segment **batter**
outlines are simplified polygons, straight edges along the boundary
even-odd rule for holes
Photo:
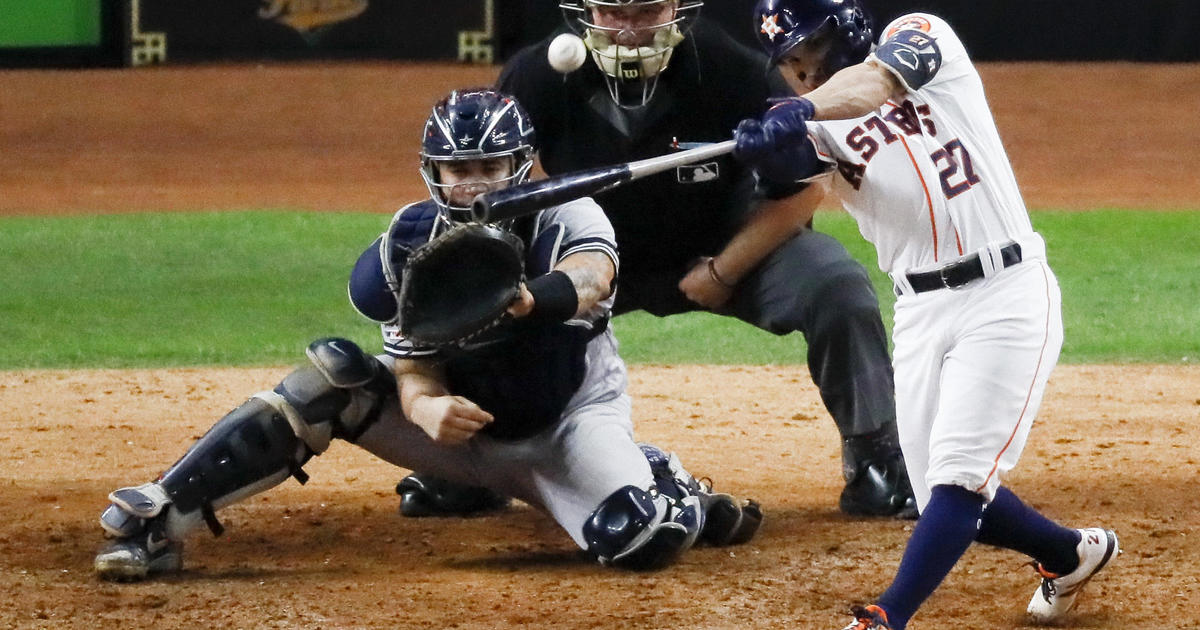
[[[759,0],[755,15],[761,42],[773,61],[790,67],[805,96],[774,105],[761,119],[749,119],[739,124],[737,156],[758,166],[760,174],[828,184],[877,249],[879,266],[893,278],[896,293],[894,362],[899,433],[920,514],[894,582],[872,606],[858,608],[848,630],[902,629],[974,540],[1030,554],[1043,578],[1027,609],[1036,622],[1059,622],[1074,605],[1079,589],[1119,551],[1115,533],[1099,528],[1075,530],[1052,523],[1000,485],[1020,457],[1063,340],[1059,286],[1047,262],[1045,241],[1034,231],[986,101],[980,78],[956,33],[939,17],[920,13],[903,16],[885,28],[875,48],[871,21],[857,0]]]

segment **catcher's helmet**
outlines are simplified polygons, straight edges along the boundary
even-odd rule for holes
[[[661,73],[666,69],[675,48],[683,40],[703,5],[703,0],[561,0],[559,6],[569,27],[584,40],[593,60],[603,73],[611,97],[621,107],[634,108],[646,105],[652,98]],[[635,26],[601,25],[595,10],[656,7],[672,8],[671,16],[658,23]],[[619,39],[646,39],[636,37],[644,32],[653,32],[649,43],[632,45]]]
[[[823,63],[824,69],[829,76],[843,68],[863,61],[871,49],[874,39],[871,18],[859,0],[758,0],[755,16],[758,21],[755,26],[759,41],[768,54],[773,65],[783,60],[791,51],[804,42],[828,35],[835,39]]]
[[[436,162],[476,160],[510,156],[512,165],[510,176],[492,183],[506,186],[523,182],[528,176],[533,164],[534,148],[534,129],[530,117],[513,97],[487,88],[475,88],[453,91],[435,105],[425,125],[421,153],[421,174],[434,200],[451,221],[471,222],[470,206],[451,206],[449,186],[441,183],[435,166]]]

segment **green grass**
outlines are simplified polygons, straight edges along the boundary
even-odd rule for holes
[[[378,351],[378,328],[354,312],[346,300],[345,280],[357,255],[385,226],[388,216],[376,214],[282,212],[278,211],[0,219],[0,368],[173,366],[180,365],[274,365],[300,362],[303,347],[313,338],[333,334],[348,337]],[[1086,213],[1036,212],[1033,222],[1048,240],[1051,260],[1063,287],[1066,334],[1063,362],[1195,362],[1200,355],[1200,249],[1200,212],[1149,213],[1108,210]],[[803,363],[804,343],[798,335],[780,338],[729,319],[699,313],[661,319],[638,313],[615,320],[625,356],[632,362]],[[886,277],[875,269],[874,253],[845,214],[821,214],[817,225],[842,240],[872,273],[889,328],[893,300]]]

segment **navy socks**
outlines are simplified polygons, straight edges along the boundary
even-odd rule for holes
[[[1075,571],[1079,561],[1076,548],[1080,540],[1080,532],[1056,524],[1025,504],[1014,494],[1002,486],[983,514],[982,524],[976,541],[1017,551],[1036,559],[1048,571],[1061,575]]]
[[[918,608],[935,590],[977,536],[984,503],[983,496],[959,486],[940,485],[932,488],[930,500],[921,514],[906,547],[899,569],[891,585],[876,603],[886,611],[890,623],[895,630],[902,630]]]

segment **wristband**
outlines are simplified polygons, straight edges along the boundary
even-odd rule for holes
[[[717,272],[715,266],[715,258],[711,257],[707,259],[707,266],[710,277],[714,282],[723,287],[729,289],[733,289],[736,285],[728,283],[721,278]]]
[[[551,322],[564,322],[574,317],[579,307],[577,291],[570,277],[564,272],[556,270],[526,282],[527,289],[533,297],[534,301],[533,309],[527,317],[532,321]]]

